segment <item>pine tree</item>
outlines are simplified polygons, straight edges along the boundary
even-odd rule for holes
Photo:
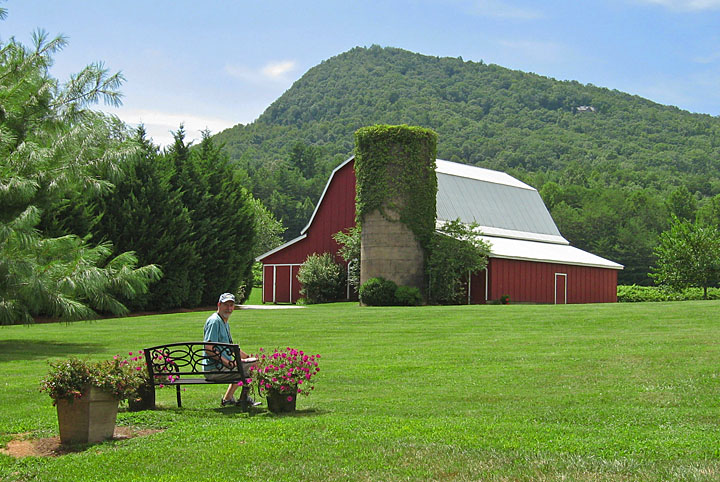
[[[102,99],[113,106],[120,103],[119,87],[123,79],[120,74],[110,75],[102,64],[91,64],[62,85],[48,73],[54,54],[66,45],[64,37],[50,39],[42,30],[33,34],[33,47],[28,48],[12,39],[0,45],[0,157],[3,161],[0,165],[0,324],[31,322],[36,315],[47,315],[67,320],[90,318],[96,315],[96,310],[120,314],[128,311],[118,297],[131,298],[146,291],[149,284],[160,276],[160,270],[152,265],[137,268],[137,260],[131,251],[113,257],[110,244],[89,245],[85,239],[72,235],[54,237],[40,230],[42,213],[58,207],[72,192],[103,193],[112,189],[112,180],[118,178],[120,161],[135,150],[135,144],[129,141],[123,125],[116,119],[86,108]]]

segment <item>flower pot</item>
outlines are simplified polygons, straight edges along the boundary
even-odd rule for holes
[[[134,411],[150,410],[155,408],[155,389],[150,383],[139,386],[136,396],[128,398],[128,407],[129,411]]]
[[[114,395],[94,387],[90,388],[83,391],[83,397],[71,401],[63,399],[57,400],[57,408],[61,444],[96,443],[113,437],[119,401]]]
[[[296,386],[292,391],[280,392],[273,390],[268,391],[266,395],[268,408],[270,412],[277,413],[287,413],[296,411],[297,390]]]

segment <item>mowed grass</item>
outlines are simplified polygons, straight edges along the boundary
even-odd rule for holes
[[[277,417],[262,410],[250,416],[234,408],[219,408],[222,386],[190,387],[183,393],[183,409],[176,409],[173,390],[158,391],[159,410],[134,413],[120,411],[118,424],[163,430],[148,436],[103,443],[63,457],[14,459],[0,454],[0,480],[184,480],[720,480],[720,322],[720,301],[693,302],[546,306],[513,305],[403,308],[364,308],[348,303],[284,310],[237,310],[231,320],[234,338],[251,353],[259,347],[292,346],[323,355],[315,392],[308,398],[299,398],[297,414]],[[38,392],[38,385],[47,370],[46,360],[75,356],[102,359],[164,342],[199,340],[208,311],[63,324],[0,327],[0,446],[17,434],[35,438],[57,435],[56,414],[47,395]]]

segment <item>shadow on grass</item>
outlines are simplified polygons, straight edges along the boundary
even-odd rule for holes
[[[81,355],[97,353],[103,346],[102,344],[87,344],[56,342],[25,340],[4,340],[0,341],[0,362],[24,360],[29,360],[48,359],[56,357],[63,357],[73,355]]]
[[[247,413],[248,417],[252,417],[260,415],[276,417],[304,417],[322,415],[328,412],[322,410],[312,409],[297,410],[293,412],[285,413],[272,413],[266,408],[260,407],[256,407],[244,413],[240,407],[219,407],[212,410],[226,416],[236,415],[238,414]]]

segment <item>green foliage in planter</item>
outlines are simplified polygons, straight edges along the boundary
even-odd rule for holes
[[[435,229],[437,180],[435,173],[435,166],[437,135],[432,130],[419,127],[378,125],[358,129],[355,134],[356,147],[355,164],[357,198],[356,199],[356,216],[360,226],[364,216],[378,210],[386,219],[396,221],[395,217],[385,210],[395,210],[399,216],[399,221],[405,224],[413,232],[423,249],[427,249]]]
[[[476,224],[465,225],[459,219],[447,223],[434,234],[429,257],[426,264],[430,285],[428,296],[429,301],[442,304],[456,304],[461,302],[466,293],[463,281],[469,273],[480,271],[486,267],[490,246],[481,239],[478,233]]]
[[[307,304],[322,303],[336,301],[344,298],[344,292],[346,277],[344,268],[335,261],[333,256],[329,253],[324,253],[320,255],[316,254],[309,255],[305,262],[302,264],[298,273],[298,280],[302,285],[300,292],[305,298]]]
[[[47,375],[42,381],[40,391],[46,391],[53,400],[54,405],[58,399],[72,400],[81,398],[85,395],[84,391],[89,387],[95,387],[111,393],[120,400],[125,399],[136,394],[138,387],[145,382],[145,373],[123,359],[116,357],[112,360],[98,361],[88,361],[72,358],[56,362],[50,362],[50,370]]]
[[[407,286],[398,286],[395,292],[395,300],[397,305],[402,306],[419,306],[422,302],[422,295],[420,291],[417,287]]]
[[[391,306],[396,304],[395,294],[397,290],[397,286],[395,282],[381,277],[369,278],[365,283],[360,286],[359,292],[360,300],[363,304],[371,306]]]

